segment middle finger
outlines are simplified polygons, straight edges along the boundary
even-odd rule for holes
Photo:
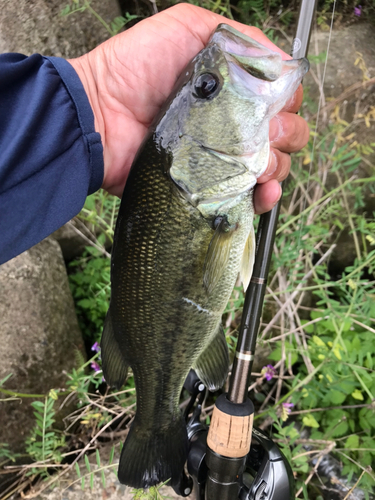
[[[309,130],[307,122],[300,116],[293,113],[281,112],[273,118],[270,123],[270,145],[275,148],[276,148],[285,153],[289,153],[299,151],[307,144],[309,137]]]
[[[284,153],[275,148],[271,147],[270,152],[268,165],[266,170],[257,180],[258,183],[262,184],[272,179],[275,179],[280,182],[286,179],[289,173],[291,165],[291,158],[288,153]]]

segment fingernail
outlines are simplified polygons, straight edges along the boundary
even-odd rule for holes
[[[270,152],[270,160],[271,158],[270,164],[267,170],[266,175],[269,176],[273,175],[277,169],[278,162],[277,157],[273,151],[271,149]]]
[[[279,202],[282,195],[282,189],[280,185],[279,195],[277,200],[274,205],[274,206]]]
[[[275,116],[270,122],[270,128],[269,132],[270,142],[274,142],[278,140],[282,134],[283,132],[282,122],[278,116]]]

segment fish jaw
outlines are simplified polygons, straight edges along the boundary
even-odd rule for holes
[[[293,81],[300,82],[309,69],[309,61],[305,58],[293,60],[283,60],[281,54],[272,50],[244,34],[239,32],[230,26],[225,24],[220,24],[213,33],[208,43],[208,47],[212,44],[220,48],[226,56],[228,61],[232,61],[232,71],[235,66],[242,69],[258,81],[251,79],[245,79],[244,87],[258,95],[266,95],[285,93],[290,95],[286,99],[290,98],[296,89],[293,84],[291,89],[284,84],[286,79],[293,75]],[[278,80],[277,86],[272,84]],[[233,78],[232,84],[236,81]]]

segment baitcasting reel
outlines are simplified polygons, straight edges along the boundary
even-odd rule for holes
[[[178,484],[173,487],[176,493],[185,497],[191,494],[194,485],[195,500],[294,500],[295,495],[294,480],[290,465],[277,445],[261,430],[253,428],[250,450],[246,457],[230,458],[220,455],[207,446],[208,427],[200,422],[201,406],[207,389],[192,369],[184,386],[191,394],[191,398],[185,412],[186,419],[197,399],[197,404],[191,417],[187,423],[187,429],[189,441],[189,450],[187,466],[190,477],[182,473]]]

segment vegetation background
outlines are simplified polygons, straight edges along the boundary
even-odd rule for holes
[[[345,498],[375,498],[375,475],[372,468],[375,462],[375,307],[374,276],[375,268],[374,171],[375,143],[357,131],[372,128],[375,117],[375,103],[368,101],[347,119],[342,110],[344,99],[340,96],[330,103],[322,93],[318,100],[306,84],[302,113],[311,123],[311,139],[306,148],[293,156],[291,174],[284,188],[284,196],[257,350],[259,357],[249,395],[256,405],[256,424],[271,434],[291,463],[297,484],[296,498],[312,499]],[[28,465],[13,465],[16,475],[13,483],[3,495],[4,499],[16,493],[31,494],[56,485],[67,471],[73,469],[83,490],[93,486],[95,476],[99,476],[105,488],[106,470],[117,467],[116,456],[134,416],[135,394],[132,376],[120,392],[109,392],[102,379],[99,342],[110,293],[110,253],[119,200],[101,191],[88,198],[78,220],[88,229],[88,244],[82,256],[68,263],[70,284],[90,360],[86,361],[77,352],[77,368],[67,375],[67,389],[52,390],[34,402],[35,427],[27,442],[27,457],[18,457],[4,443],[0,448],[0,461],[3,467],[10,467],[14,461],[28,461]],[[258,26],[274,41],[287,47],[292,38],[299,2],[276,0],[203,0],[193,3],[242,22]],[[91,6],[89,0],[72,0],[69,4],[63,3],[61,16],[76,16],[87,10],[91,12],[93,23],[102,23],[111,36],[152,14],[171,5],[169,0],[120,1],[123,14],[107,24]],[[363,21],[374,22],[375,1],[363,1],[361,5],[348,0],[336,4],[335,27],[343,27]],[[233,352],[244,300],[242,289],[237,286],[223,316],[229,346]],[[329,33],[334,0],[318,1],[316,31]],[[361,70],[362,78],[355,90],[368,88],[375,83],[361,53],[353,54],[353,65]],[[316,54],[311,50],[312,75],[320,82],[327,62],[327,50]],[[74,401],[75,409],[65,420],[65,430],[55,427],[56,413],[65,400]],[[202,416],[208,423],[216,393],[205,400]],[[134,492],[135,498],[159,498],[158,488],[145,492]],[[353,91],[345,99],[357,99]],[[4,390],[5,397],[16,396]]]

